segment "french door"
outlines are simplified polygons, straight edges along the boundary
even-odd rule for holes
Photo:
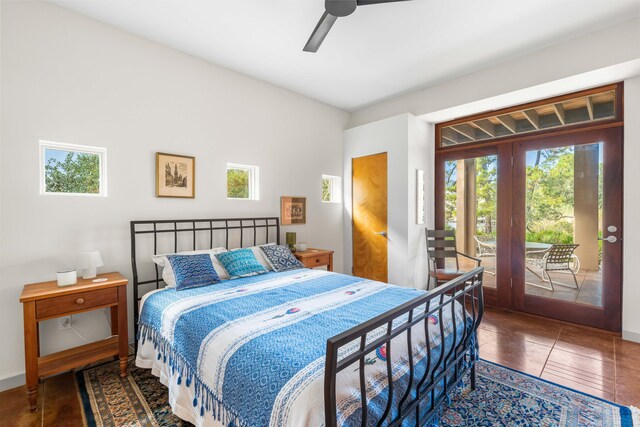
[[[485,293],[487,304],[615,331],[621,330],[622,220],[622,126],[597,130],[573,132],[555,136],[530,137],[521,140],[436,153],[436,228],[455,228],[458,250],[481,259],[485,270]]]
[[[449,228],[456,230],[456,242],[458,251],[481,259],[481,265],[485,267],[484,284],[485,301],[490,305],[506,307],[511,307],[510,280],[510,263],[511,257],[509,245],[501,244],[510,240],[511,188],[511,179],[504,179],[511,174],[511,145],[504,144],[436,154],[435,184],[436,188],[436,228],[441,229]],[[471,268],[473,266],[464,264],[465,260],[460,257],[461,269]]]
[[[512,305],[518,310],[605,329],[619,331],[621,326],[622,218],[622,128],[615,128],[548,137],[515,143],[513,147],[513,168],[512,172],[513,200],[512,212],[513,222],[511,245],[512,261]]]

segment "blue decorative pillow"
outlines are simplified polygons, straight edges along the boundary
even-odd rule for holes
[[[171,265],[175,277],[177,290],[181,290],[218,283],[220,279],[214,268],[211,257],[208,253],[193,255],[168,255],[167,258]]]
[[[266,273],[268,272],[257,259],[251,249],[239,249],[232,251],[216,254],[216,256],[231,278],[238,277],[242,277]]]
[[[274,271],[279,272],[293,269],[304,268],[304,265],[293,255],[288,247],[283,245],[265,245],[260,247]]]

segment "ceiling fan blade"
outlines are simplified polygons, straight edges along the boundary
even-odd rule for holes
[[[388,3],[404,1],[411,1],[409,0],[357,0],[357,5],[360,6],[370,5],[377,4]]]
[[[302,51],[311,52],[316,52],[322,43],[331,28],[337,19],[337,17],[332,15],[325,11],[319,21],[307,42]]]

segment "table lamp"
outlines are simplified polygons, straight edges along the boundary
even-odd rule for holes
[[[101,255],[99,251],[92,251],[90,252],[85,252],[80,254],[78,262],[78,268],[83,269],[83,279],[91,279],[96,277],[97,273],[97,268],[104,266]]]
[[[296,252],[295,243],[296,245],[296,233],[294,232],[286,232],[285,237],[286,235],[286,242],[289,248],[292,253]]]

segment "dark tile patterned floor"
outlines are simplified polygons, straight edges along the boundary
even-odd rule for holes
[[[622,340],[616,334],[524,314],[492,309],[488,308],[479,332],[480,356],[485,359],[597,396],[626,405],[640,406],[640,344]],[[25,386],[0,393],[0,424],[15,426],[82,426],[81,410],[72,373],[65,373],[45,380],[40,384],[39,409],[35,414],[29,412]]]

